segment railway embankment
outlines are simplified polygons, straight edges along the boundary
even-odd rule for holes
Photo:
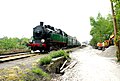
[[[120,78],[120,65],[117,61],[115,55],[115,48],[116,47],[112,46],[108,48],[104,51],[93,49],[93,48],[89,46],[81,49],[76,48],[68,51],[69,53],[70,58],[68,59],[63,58],[65,57],[59,55],[58,53],[56,54],[52,54],[51,56],[47,54],[33,56],[33,57],[21,59],[9,62],[4,63],[0,63],[0,80],[3,81],[8,81],[13,80],[17,81],[21,80],[30,81],[68,81],[106,81],[120,81],[119,76]],[[57,58],[50,58],[52,57],[59,57]],[[40,58],[44,58],[45,59],[40,60]],[[36,59],[39,59],[39,60],[36,61]]]
[[[29,57],[33,59],[30,59],[26,61],[25,59],[21,59],[18,61],[18,60],[10,62],[5,62],[9,64],[8,65],[4,64],[6,63],[0,64],[0,68],[3,65],[7,67],[3,68],[1,68],[0,71],[0,80],[4,81],[17,80],[23,80],[27,81],[25,80],[34,81],[44,81],[48,80],[49,81],[51,78],[52,77],[56,75],[55,73],[60,73],[60,70],[63,70],[66,66],[66,64],[68,64],[70,59],[68,59],[69,55],[65,52],[68,52],[75,51],[77,49],[79,48],[76,48],[71,50],[64,52],[66,51],[62,51],[62,50],[58,52],[50,54],[44,54],[43,57],[41,56],[42,57],[38,56],[37,58],[37,56],[31,57]],[[32,62],[30,61],[33,60],[34,57],[34,61],[36,57],[36,60],[37,59],[41,58],[42,59]],[[18,64],[12,66],[8,66],[13,64],[16,63],[17,63],[18,62]],[[19,61],[24,61],[21,63],[19,63]],[[67,61],[67,62],[64,61],[68,60]],[[48,58],[49,57],[51,58]]]

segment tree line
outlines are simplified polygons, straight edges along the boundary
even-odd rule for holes
[[[18,38],[14,38],[2,37],[4,38],[0,38],[0,52],[2,52],[14,50],[23,49],[27,49],[27,48],[26,44],[30,41],[29,40],[28,38],[20,38],[22,39]]]
[[[113,4],[113,8],[112,8],[114,11],[114,16],[109,14],[107,15],[109,16],[104,17],[99,13],[98,12],[98,16],[95,18],[91,16],[90,19],[90,23],[92,28],[90,32],[90,35],[92,35],[92,40],[91,38],[90,45],[97,47],[96,46],[98,42],[103,42],[104,40],[108,40],[111,34],[115,34],[114,33],[113,18],[117,19],[116,20],[117,31],[116,35],[114,39],[114,44],[116,45],[117,49],[116,55],[118,59],[119,62],[120,60],[120,0],[110,0],[111,4],[111,7]]]
[[[104,42],[104,40],[108,40],[110,36],[110,34],[111,36],[114,30],[113,28],[112,15],[108,14],[107,17],[103,17],[100,13],[97,14],[99,15],[95,18],[91,16],[90,19],[90,23],[92,27],[90,33],[91,36],[92,34],[92,38],[90,42],[90,45],[95,46],[96,46],[98,42]]]

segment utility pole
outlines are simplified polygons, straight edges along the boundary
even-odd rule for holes
[[[111,4],[111,6],[113,18],[114,30],[114,34],[116,40],[117,30],[117,26],[115,13],[113,8],[113,4],[112,0],[110,0]],[[119,62],[120,60],[120,41],[116,42],[115,41],[117,48],[116,55]]]
[[[113,4],[112,0],[110,0],[111,4],[111,7],[113,19],[114,31],[114,35],[116,38],[117,30],[117,26],[115,13],[113,8]]]

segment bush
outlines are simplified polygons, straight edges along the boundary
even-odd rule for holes
[[[4,38],[0,38],[0,51],[3,52],[5,52],[2,50],[9,51],[19,49],[27,49],[26,43],[27,43],[29,39],[27,38],[20,38],[22,39],[17,38],[13,38],[3,37]]]
[[[69,58],[69,54],[67,53],[63,50],[58,50],[60,51],[55,51],[51,52],[48,56],[41,58],[39,62],[40,62],[41,65],[48,64],[51,62],[52,58],[56,58],[59,57],[64,56],[65,59]]]
[[[59,50],[59,51],[49,53],[51,54],[50,55],[52,58],[56,58],[62,56],[66,57],[65,58],[69,57],[69,54],[67,53],[63,50]]]
[[[54,58],[62,56],[63,55],[59,53],[61,52],[57,51],[55,52],[51,52],[50,55],[53,59]]]
[[[48,64],[51,62],[52,58],[51,56],[47,56],[42,58],[41,58],[39,62],[40,62],[41,65]]]
[[[36,74],[41,75],[41,76],[49,78],[50,76],[40,68],[36,67],[32,69],[32,72]]]

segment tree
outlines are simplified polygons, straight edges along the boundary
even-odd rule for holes
[[[113,31],[112,17],[109,13],[107,17],[102,17],[102,16],[99,12],[98,15],[96,18],[92,17],[90,17],[90,23],[92,27],[91,31],[90,32],[90,36],[91,34],[93,38],[91,39],[90,44],[90,45],[95,46],[96,46],[98,42],[103,42],[104,40],[108,40]]]
[[[25,49],[26,47],[26,43],[28,43],[29,39],[27,38],[20,38],[22,39],[16,38],[12,38],[4,37],[0,39],[0,50],[8,50],[21,49]]]
[[[116,55],[118,59],[119,62],[120,60],[120,0],[110,0],[111,2],[112,11],[114,11],[113,16],[116,21],[115,24],[118,24],[115,26],[117,26],[115,31],[116,31],[115,35],[116,33],[115,38],[115,42],[117,49]],[[114,4],[114,5],[113,6],[113,4]]]

